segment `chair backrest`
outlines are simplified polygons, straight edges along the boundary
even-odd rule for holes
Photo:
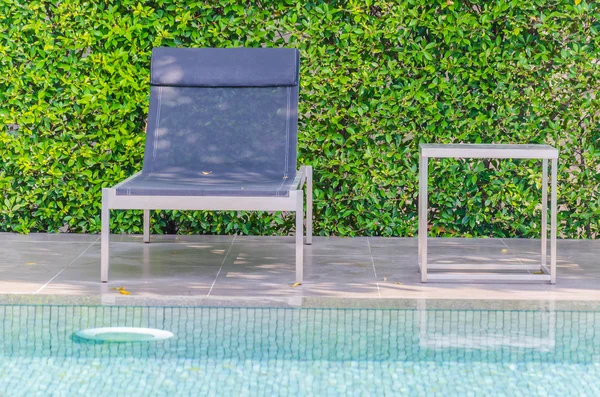
[[[151,62],[151,94],[143,173],[180,173],[189,174],[223,172],[253,175],[295,175],[296,165],[299,53],[297,49],[253,48],[216,49],[212,48],[154,48]]]

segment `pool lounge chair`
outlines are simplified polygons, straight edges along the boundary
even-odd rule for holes
[[[249,48],[215,49],[211,48],[155,48],[152,53],[150,101],[143,170],[111,188],[104,188],[102,192],[101,280],[107,283],[109,274],[109,218],[111,209],[144,209],[144,242],[150,242],[150,210],[205,210],[290,211],[296,213],[296,282],[303,281],[303,186],[306,182],[306,244],[312,244],[312,166],[303,166],[296,171],[298,103],[299,51],[294,49]]]

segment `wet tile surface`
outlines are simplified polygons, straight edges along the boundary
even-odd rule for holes
[[[421,283],[417,259],[417,240],[413,238],[359,238],[315,237],[311,246],[304,246],[304,284],[295,287],[295,237],[217,236],[152,236],[151,244],[143,244],[141,236],[131,235],[111,236],[111,258],[110,283],[100,284],[100,243],[97,235],[44,234],[20,235],[0,233],[0,294],[23,294],[121,296],[114,288],[125,287],[133,296],[244,297],[263,298],[282,297],[415,299],[511,299],[600,300],[600,241],[582,240],[562,240],[558,242],[557,269],[557,284],[518,282],[437,282]],[[540,262],[540,241],[521,239],[429,239],[429,263],[529,264]]]

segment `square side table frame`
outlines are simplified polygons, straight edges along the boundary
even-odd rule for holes
[[[450,280],[473,281],[489,280],[502,281],[548,281],[552,284],[556,284],[556,260],[557,172],[558,150],[548,145],[477,144],[421,144],[419,156],[419,198],[418,253],[419,268],[421,275],[421,282],[425,283],[429,280]],[[429,158],[467,158],[472,159],[481,158],[504,159],[533,159],[542,160],[542,213],[541,260],[540,264],[487,264],[483,265],[471,264],[428,264],[427,257],[428,193]],[[547,263],[547,233],[548,171],[548,160],[551,160],[551,206],[550,247],[550,267]],[[459,274],[450,272],[457,270],[490,270],[494,271],[501,270],[538,271],[543,274],[479,274],[475,273]],[[447,271],[428,274],[429,270]]]

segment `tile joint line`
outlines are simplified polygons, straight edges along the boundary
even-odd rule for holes
[[[511,251],[507,244],[505,243],[504,238],[502,238],[500,239],[503,244],[511,255],[513,255],[521,265],[524,265],[520,258],[515,254]],[[531,273],[530,271],[527,272]]]
[[[33,292],[33,296],[37,294],[41,291],[48,285],[65,270],[69,267],[86,252],[95,244],[100,240],[100,235],[96,240],[91,243],[76,257],[66,266],[62,269],[48,281],[37,290],[37,291]]]
[[[213,289],[219,276],[222,269],[230,252],[237,235],[234,235],[233,239],[232,239],[229,247],[225,255],[221,265],[209,290],[207,294],[207,298],[209,296]]]
[[[373,257],[371,248],[370,243],[370,239],[371,238],[367,237],[367,241],[369,250],[370,257],[374,273],[376,285],[377,287],[378,297],[381,297],[380,288],[378,280]]]

